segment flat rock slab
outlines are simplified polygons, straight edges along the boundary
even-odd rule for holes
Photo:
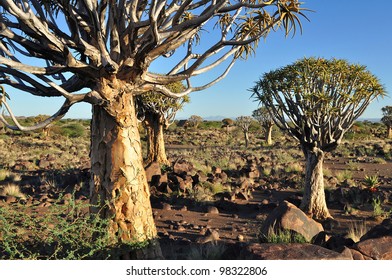
[[[242,250],[240,259],[267,260],[353,260],[350,250],[345,250],[341,253],[336,252],[319,246],[306,243],[304,244],[295,243],[289,244],[256,243],[249,245]]]

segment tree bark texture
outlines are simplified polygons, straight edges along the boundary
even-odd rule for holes
[[[93,115],[91,129],[91,173],[90,192],[92,204],[102,207],[91,210],[100,212],[103,216],[111,219],[109,231],[115,242],[141,242],[154,239],[157,234],[152,213],[149,188],[143,166],[141,146],[133,97],[131,94],[119,93],[113,98],[108,106],[93,106]]]
[[[158,114],[149,114],[145,116],[146,127],[147,133],[147,158],[145,164],[147,165],[153,162],[157,162],[160,164],[164,164],[168,165],[169,163],[166,155],[164,139],[164,121],[162,117]]]
[[[324,156],[324,152],[318,149],[314,148],[313,150],[308,149],[304,149],[304,153],[306,158],[306,163],[305,186],[304,193],[302,201],[300,207],[303,211],[313,218],[320,219],[325,219],[331,216],[327,208],[324,190],[323,166]]]

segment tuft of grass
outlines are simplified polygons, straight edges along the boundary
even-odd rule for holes
[[[14,184],[6,184],[8,185],[4,186],[0,193],[3,196],[10,196],[15,197],[22,200],[26,199],[26,197],[21,191],[19,186]]]
[[[358,162],[350,161],[349,162],[347,165],[350,171],[359,171],[360,169],[359,163]]]
[[[264,243],[276,243],[274,244],[282,243],[286,243],[284,244],[291,243],[308,243],[305,238],[305,237],[298,233],[287,229],[274,231],[273,227],[270,227],[267,235],[263,234],[262,233],[259,237],[260,241]]]
[[[344,170],[342,171],[341,171],[337,173],[336,174],[336,178],[337,178],[339,182],[345,182],[343,181],[352,179],[352,172],[349,170]]]
[[[372,162],[376,164],[385,164],[387,163],[386,159],[380,157],[377,157],[373,158]]]
[[[10,173],[8,170],[2,169],[0,171],[0,181],[3,181],[9,177]]]
[[[373,217],[380,217],[387,218],[390,216],[391,212],[391,210],[387,211],[384,210],[382,206],[381,200],[378,198],[374,198],[372,199],[373,213]]]
[[[359,223],[351,223],[349,227],[349,230],[346,237],[349,238],[351,238],[355,243],[360,241],[360,239],[363,235],[367,233],[369,229],[368,228],[366,222],[367,221],[363,221]]]
[[[302,172],[303,170],[303,168],[301,164],[299,163],[295,163],[291,164],[285,167],[284,169],[286,173],[295,173],[297,174]]]

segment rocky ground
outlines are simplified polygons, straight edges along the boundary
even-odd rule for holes
[[[303,164],[301,152],[295,144],[282,138],[271,147],[263,147],[258,143],[247,149],[224,133],[215,131],[189,133],[177,132],[168,133],[167,137],[169,158],[172,164],[164,167],[153,164],[146,169],[151,188],[153,211],[164,256],[168,259],[335,259],[392,259],[392,223],[390,217],[392,202],[392,163],[386,156],[391,143],[383,141],[349,143],[327,157],[325,164],[326,195],[329,208],[334,219],[326,221],[315,221],[308,219],[298,208],[302,196]],[[24,204],[34,208],[35,213],[44,215],[59,198],[63,204],[74,194],[77,203],[88,205],[88,179],[89,175],[88,140],[69,139],[64,142],[19,136],[0,139],[4,176],[0,177],[0,191],[11,183],[19,186],[25,197]],[[281,230],[286,229],[306,236],[306,243],[259,242],[267,223]],[[0,205],[11,205],[21,203],[18,197],[1,193]],[[374,188],[364,178],[373,176],[376,180]]]

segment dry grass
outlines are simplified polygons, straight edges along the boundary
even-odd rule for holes
[[[10,196],[15,197],[21,199],[26,199],[26,197],[21,191],[18,185],[13,184],[9,184],[5,186],[4,186],[0,192],[0,195],[5,196]]]
[[[349,229],[347,236],[347,238],[351,238],[354,242],[358,242],[363,235],[367,233],[369,229],[368,228],[365,220],[360,222],[355,222],[350,224]]]

